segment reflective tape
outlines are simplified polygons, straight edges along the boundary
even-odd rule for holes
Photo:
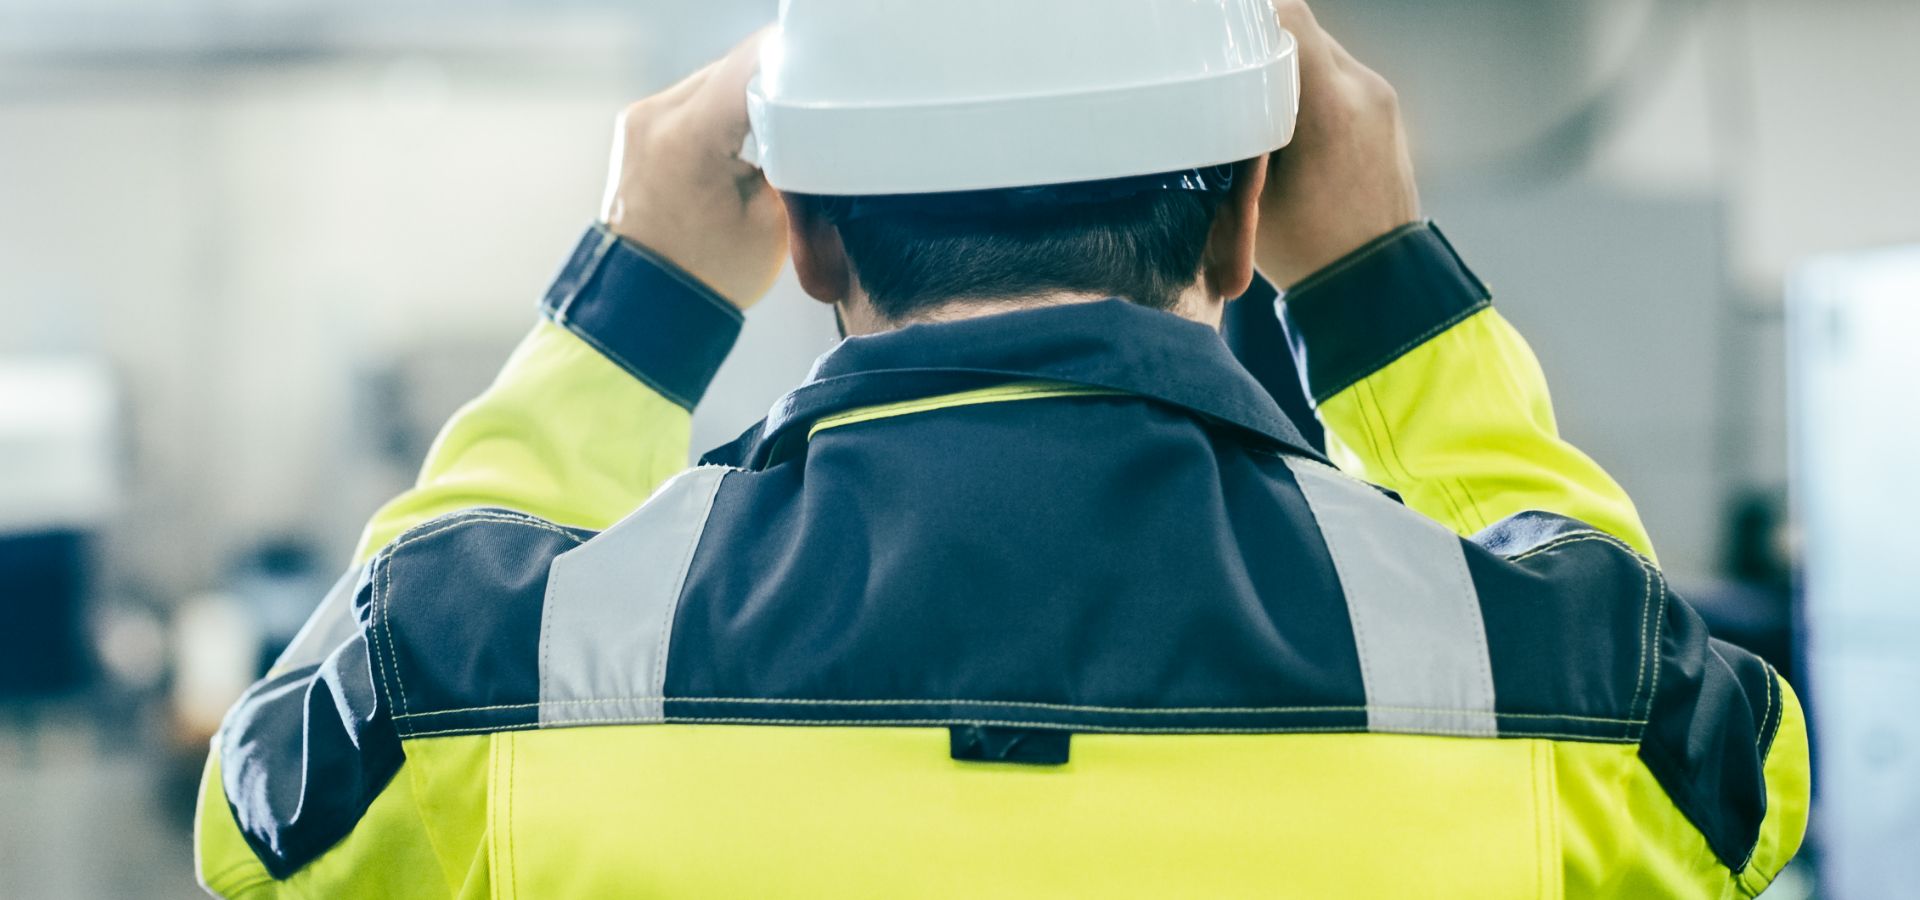
[[[1287,460],[1320,528],[1346,598],[1365,688],[1369,731],[1478,736],[1497,736],[1490,661],[1478,596],[1468,572],[1460,538],[1443,526],[1391,500],[1373,488],[1325,466],[1291,456]]]
[[[598,536],[555,559],[550,568],[542,617],[539,653],[539,722],[541,726],[593,722],[647,723],[663,721],[663,695],[669,642],[681,591],[720,484],[732,469],[716,465],[689,469],[663,485],[645,504]]]

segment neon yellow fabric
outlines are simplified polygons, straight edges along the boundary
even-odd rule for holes
[[[1491,307],[1434,337],[1318,406],[1331,458],[1344,470],[1399,492],[1408,505],[1466,536],[1519,511],[1545,510],[1580,519],[1618,537],[1652,560],[1652,543],[1629,496],[1600,466],[1559,436],[1544,374],[1525,339]],[[1737,877],[1726,869],[1646,769],[1631,746],[1557,741],[1555,775],[1563,805],[1561,829],[1568,897],[1751,896],[1763,889],[1798,850],[1807,823],[1810,777],[1804,718],[1790,687],[1781,679],[1782,720],[1765,766],[1769,808],[1753,859]]]
[[[1646,771],[1632,745],[1563,742],[1554,744],[1556,789],[1561,801],[1561,840],[1568,897],[1683,897],[1720,898],[1754,897],[1764,890],[1797,851],[1806,830],[1809,796],[1809,764],[1804,718],[1794,694],[1782,684],[1786,707],[1765,768],[1768,808],[1759,843],[1746,869],[1734,877],[1719,863],[1705,841]]]
[[[1510,515],[1527,510],[1553,511],[1583,521],[1618,537],[1651,559],[1653,546],[1631,500],[1601,467],[1559,436],[1545,378],[1527,342],[1490,307],[1455,325],[1318,406],[1318,415],[1326,427],[1328,455],[1345,472],[1397,491],[1409,506],[1468,536]]]
[[[384,506],[373,518],[360,540],[355,560],[362,562],[405,530],[440,515],[477,506],[505,507],[569,526],[603,529],[643,502],[659,484],[688,466],[691,415],[624,371],[568,331],[543,319],[515,350],[490,388],[455,414],[433,444],[415,487]]]
[[[1235,897],[1553,897],[1558,874],[1542,862],[1538,835],[1553,831],[1552,758],[1542,741],[1473,741],[1423,736],[1277,735],[1076,735],[1064,767],[1025,767],[952,761],[945,729],[670,725],[523,732],[497,736],[494,784],[510,769],[511,796],[496,799],[495,840],[496,871],[512,871],[514,890],[496,880],[501,897]]]
[[[1767,811],[1751,862],[1741,877],[1741,886],[1747,896],[1758,896],[1796,854],[1804,839],[1809,818],[1812,780],[1807,723],[1803,709],[1793,691],[1781,680],[1782,710],[1781,719],[1764,768],[1767,791]]]
[[[448,896],[447,885],[417,803],[409,761],[372,803],[359,827],[341,843],[286,881],[274,881],[241,838],[220,786],[218,759],[210,758],[205,774],[196,815],[197,854],[201,884],[220,896],[250,900],[266,898],[403,898]]]
[[[405,530],[439,515],[477,506],[505,507],[582,528],[604,529],[644,501],[658,485],[686,467],[690,443],[690,414],[637,380],[569,332],[542,319],[515,350],[490,388],[456,413],[436,439],[415,487],[386,504],[367,525],[354,556],[358,565]],[[419,741],[407,746],[407,761],[350,838],[285,882],[274,882],[241,838],[219,783],[217,758],[210,760],[202,786],[196,828],[198,870],[203,884],[222,896],[247,897],[419,897],[452,896],[472,880],[468,868],[480,860],[484,784],[470,777],[482,764],[445,758],[452,751],[426,752]],[[447,786],[445,790],[414,791],[426,780]],[[483,738],[467,742],[485,748]]]

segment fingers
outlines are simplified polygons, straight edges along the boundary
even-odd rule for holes
[[[1337,110],[1351,107],[1372,110],[1396,111],[1398,107],[1397,93],[1386,79],[1359,61],[1334,37],[1321,26],[1305,0],[1272,0],[1277,18],[1299,41],[1302,96],[1300,115],[1303,129],[1308,129]]]
[[[693,113],[703,124],[703,129],[728,146],[728,152],[737,152],[748,131],[746,100],[747,85],[758,71],[762,43],[774,31],[771,25],[750,35],[721,58],[696,75],[700,82],[695,96],[689,101],[697,106]]]
[[[1273,0],[1273,7],[1280,25],[1292,34],[1298,43],[1298,53],[1303,71],[1309,71],[1326,67],[1332,62],[1332,56],[1328,48],[1331,38],[1320,26],[1305,0]]]
[[[1272,6],[1282,26],[1297,33],[1301,31],[1318,30],[1317,21],[1305,0],[1272,0]]]
[[[1327,73],[1357,74],[1362,73],[1373,74],[1350,54],[1338,40],[1321,26],[1305,0],[1273,0],[1273,7],[1281,25],[1294,35],[1299,44],[1299,53],[1304,80],[1322,80]]]

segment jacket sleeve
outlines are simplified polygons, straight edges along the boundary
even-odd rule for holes
[[[415,487],[381,508],[363,534],[356,556],[362,560],[409,528],[449,512],[480,506],[515,509],[564,525],[601,529],[641,504],[657,486],[689,464],[691,413],[738,335],[743,318],[736,308],[670,263],[597,227],[590,230],[541,304],[542,317],[486,392],[456,413],[433,444]]]
[[[1467,269],[1432,223],[1415,223],[1385,235],[1285,292],[1281,317],[1300,372],[1326,431],[1328,455],[1345,471],[1398,492],[1408,505],[1464,535],[1472,535],[1515,513],[1532,509],[1556,513],[1592,524],[1652,558],[1652,545],[1631,500],[1602,468],[1559,435],[1543,373],[1525,340],[1493,309],[1486,287]]]
[[[540,304],[541,318],[516,348],[491,386],[452,417],[433,444],[415,486],[383,506],[366,526],[355,552],[354,567],[324,600],[287,652],[229,713],[209,759],[196,818],[196,856],[202,885],[221,897],[446,895],[458,873],[444,872],[433,840],[415,811],[404,757],[366,651],[368,580],[380,569],[376,555],[402,533],[449,513],[483,507],[589,530],[605,529],[688,463],[691,412],[736,339],[743,318],[737,309],[674,265],[596,226],[588,231]],[[325,776],[327,785],[307,787],[312,776]]]
[[[1304,386],[1325,429],[1328,454],[1343,470],[1399,493],[1405,503],[1525,572],[1566,565],[1552,552],[1588,538],[1620,543],[1645,559],[1666,611],[1658,628],[1665,679],[1657,676],[1639,752],[1644,764],[1668,790],[1652,799],[1620,796],[1617,785],[1601,791],[1609,808],[1646,802],[1625,828],[1643,838],[1617,857],[1569,844],[1567,856],[1569,884],[1601,883],[1627,872],[1666,872],[1654,881],[1667,889],[1698,876],[1700,858],[1718,858],[1733,890],[1749,897],[1764,889],[1798,849],[1808,819],[1809,765],[1804,717],[1790,687],[1758,657],[1709,638],[1697,616],[1681,601],[1668,605],[1647,532],[1627,494],[1597,464],[1559,435],[1543,372],[1524,339],[1492,308],[1490,295],[1431,222],[1396,229],[1288,290],[1281,301],[1281,321]]]

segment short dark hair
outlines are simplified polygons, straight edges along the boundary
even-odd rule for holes
[[[905,206],[872,210],[835,220],[846,252],[864,291],[880,315],[896,321],[954,302],[1059,291],[1106,294],[1160,310],[1172,310],[1199,272],[1207,239],[1221,199],[1214,192],[1157,190],[1099,202],[1047,206],[1027,204],[1005,210],[970,211],[962,215]],[[830,210],[841,198],[814,198]]]

